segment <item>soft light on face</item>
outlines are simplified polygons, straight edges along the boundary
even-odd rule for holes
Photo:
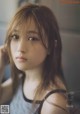
[[[31,19],[32,20],[28,19],[26,25],[25,23],[24,28],[21,28],[20,26],[16,28],[13,32],[11,36],[11,45],[10,43],[11,53],[12,57],[15,64],[18,69],[24,71],[31,69],[37,68],[38,67],[42,67],[44,63],[44,61],[48,53],[47,49],[44,46],[42,42],[37,28],[34,21]]]

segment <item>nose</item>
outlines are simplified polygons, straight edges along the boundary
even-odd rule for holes
[[[25,53],[26,51],[26,42],[24,40],[20,40],[18,43],[17,47],[17,51],[20,52]]]

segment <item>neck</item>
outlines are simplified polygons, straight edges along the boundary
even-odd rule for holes
[[[40,82],[42,75],[42,68],[38,67],[40,68],[30,69],[25,71],[25,76],[26,74],[25,80],[35,82],[35,81]]]

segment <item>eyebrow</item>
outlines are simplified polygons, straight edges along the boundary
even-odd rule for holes
[[[14,28],[13,32],[19,32],[19,30],[15,29]]]
[[[39,33],[38,32],[33,30],[30,30],[25,33],[29,34],[28,33],[38,34],[39,36]],[[15,29],[14,28],[13,32],[19,32],[19,30]]]
[[[36,31],[31,30],[26,32],[29,33],[38,34],[38,35],[40,34]]]

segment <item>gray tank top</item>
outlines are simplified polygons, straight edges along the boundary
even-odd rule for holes
[[[40,101],[37,101],[34,107],[33,106],[32,100],[29,100],[26,98],[25,97],[23,94],[22,88],[22,84],[20,84],[16,93],[11,101],[10,106],[10,114],[39,114],[38,111],[37,111],[40,105]]]
[[[44,102],[48,96],[56,92],[60,92],[64,93],[67,91],[63,90],[54,90],[47,94],[43,100],[41,101],[36,101],[36,103],[34,107],[33,108],[33,103],[32,102],[34,101],[27,99],[23,94],[23,93],[22,89],[23,91],[22,84],[21,82],[16,93],[10,103],[10,114],[40,114],[41,109]]]

